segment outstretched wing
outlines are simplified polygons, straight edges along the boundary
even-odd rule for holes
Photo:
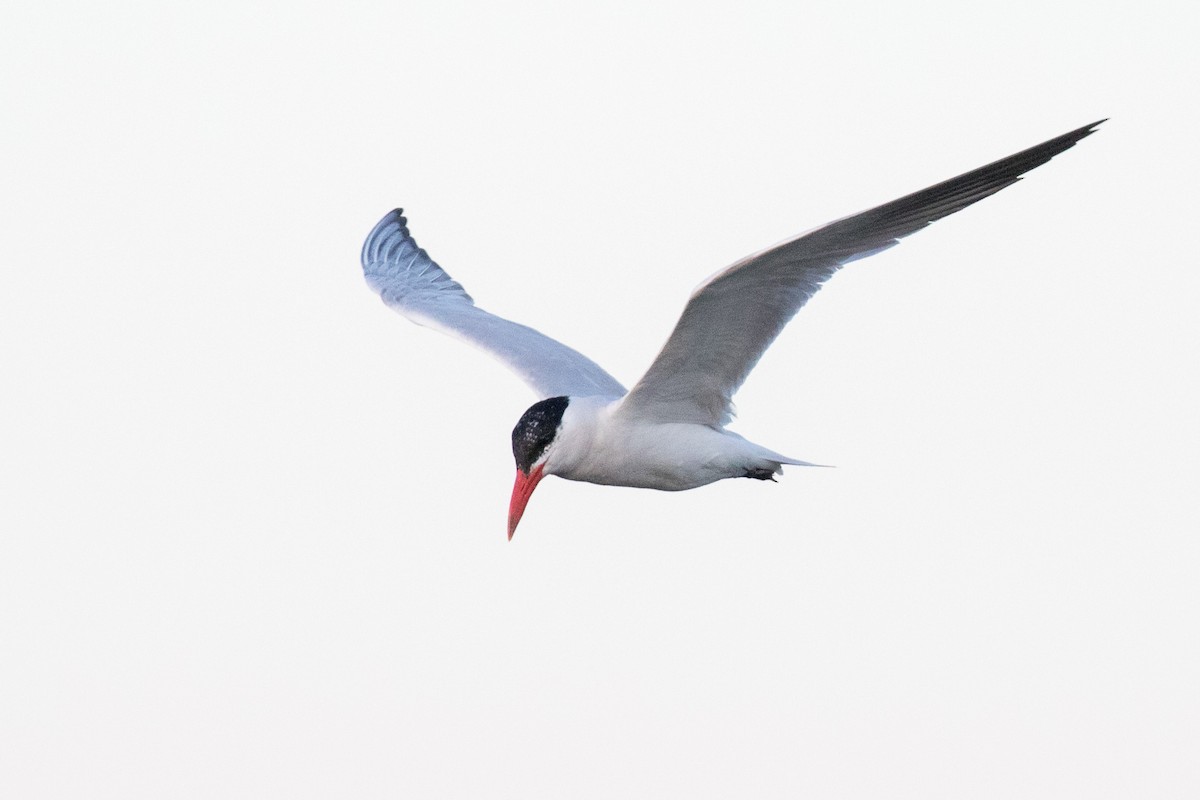
[[[419,247],[409,233],[402,210],[397,209],[388,213],[368,235],[363,248],[361,260],[368,285],[379,294],[385,303],[412,321],[456,337],[494,356],[515,372],[543,398],[565,395],[619,397],[625,393],[624,387],[595,363],[576,351],[533,329],[496,316],[475,306],[472,298]]]
[[[1023,173],[1045,163],[1094,131],[1099,121],[916,193],[825,225],[746,258],[711,277],[694,292],[674,330],[653,364],[622,402],[618,413],[656,421],[723,425],[731,416],[731,397],[784,326],[836,271],[849,262],[886,250],[903,238],[1018,181]]]

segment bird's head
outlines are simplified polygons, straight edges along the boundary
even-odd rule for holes
[[[512,445],[517,472],[510,503],[508,522],[508,538],[511,539],[535,488],[544,476],[545,467],[562,426],[563,416],[570,401],[565,395],[539,401],[526,410],[512,431]]]

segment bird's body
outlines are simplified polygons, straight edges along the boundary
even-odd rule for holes
[[[832,222],[748,257],[712,276],[694,291],[674,331],[647,372],[629,391],[588,357],[534,330],[483,311],[413,240],[400,210],[386,214],[367,238],[361,258],[368,283],[391,306],[411,320],[461,338],[500,359],[526,381],[542,399],[525,412],[512,433],[517,472],[509,514],[510,538],[536,485],[546,475],[601,484],[676,491],[699,487],[726,478],[772,479],[786,465],[808,465],[748,441],[724,428],[732,416],[732,397],[765,350],[802,305],[842,266],[894,246],[898,240],[1007,186],[1094,131],[1095,122],[1001,160],[891,202]]]
[[[805,463],[773,452],[721,427],[692,423],[646,421],[620,413],[621,399],[585,397],[570,399],[555,446],[545,462],[545,473],[573,480],[599,484],[678,491],[696,488],[725,478],[742,477],[767,477],[780,472],[782,464],[801,465]]]

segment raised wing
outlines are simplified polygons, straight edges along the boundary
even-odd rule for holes
[[[390,211],[376,226],[365,240],[361,258],[368,285],[379,294],[385,303],[412,321],[456,337],[494,356],[519,375],[542,398],[564,395],[621,397],[625,388],[595,363],[576,351],[533,329],[496,316],[477,307],[461,285],[448,276],[416,243],[409,233],[401,209]]]
[[[723,425],[732,417],[732,396],[785,325],[831,275],[847,263],[886,250],[903,238],[1018,181],[1023,173],[1045,163],[1094,131],[1099,121],[916,193],[825,225],[746,258],[711,277],[694,291],[677,325],[653,364],[623,401],[617,413],[655,421]]]

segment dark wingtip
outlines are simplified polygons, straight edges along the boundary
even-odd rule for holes
[[[1108,121],[1109,118],[1105,118],[1089,124],[1056,138],[1059,140],[1069,140],[1078,141],[1095,132],[1099,126]]]
[[[1038,150],[1055,151],[1051,153],[1051,157],[1071,147],[1079,141],[1095,132],[1108,118],[1104,118],[1054,138],[1024,152],[1034,152]]]

